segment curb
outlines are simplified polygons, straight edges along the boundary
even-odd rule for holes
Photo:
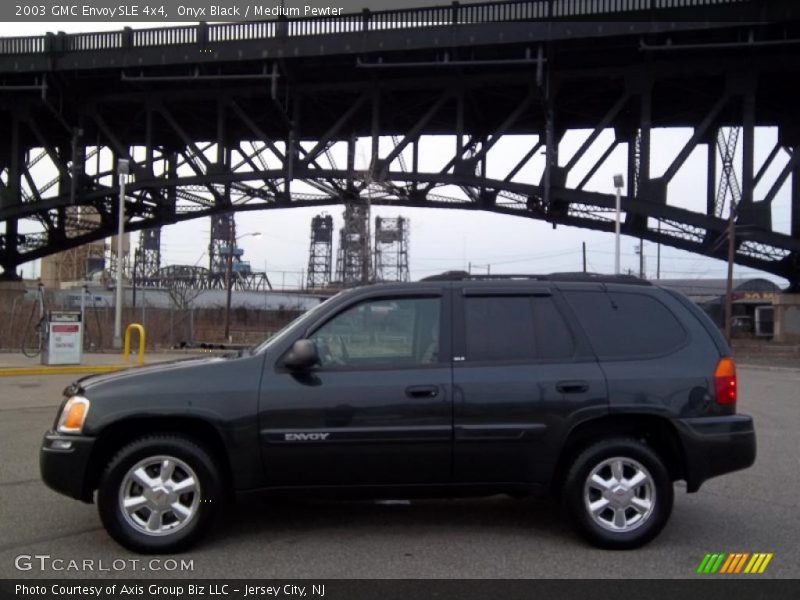
[[[64,366],[42,367],[20,367],[0,368],[0,377],[11,377],[30,376],[53,375],[82,374],[94,374],[115,372],[127,369],[132,367],[132,365],[97,365],[95,366]]]
[[[744,363],[737,363],[737,367],[750,369],[754,369],[771,372],[799,373],[800,373],[800,367],[781,367],[765,365],[754,364]]]

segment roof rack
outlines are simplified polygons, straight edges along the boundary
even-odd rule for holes
[[[565,272],[546,274],[497,274],[481,275],[471,274],[465,271],[448,271],[440,274],[425,277],[420,281],[497,281],[522,280],[577,282],[620,283],[648,286],[652,285],[649,281],[641,279],[633,275],[611,275],[595,273],[575,272]]]

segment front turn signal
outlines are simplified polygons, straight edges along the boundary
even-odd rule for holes
[[[84,423],[90,407],[89,400],[81,396],[74,396],[67,401],[62,410],[57,427],[57,431],[61,433],[81,433],[83,428]]]

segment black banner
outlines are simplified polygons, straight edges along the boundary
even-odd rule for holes
[[[370,13],[392,12],[374,17],[382,23],[394,21],[411,22],[473,23],[494,21],[531,20],[647,21],[666,18],[677,21],[714,21],[769,20],[778,16],[797,15],[800,11],[795,0],[463,0],[456,2],[433,0],[155,0],[11,0],[0,3],[0,22],[105,22],[165,24],[176,22],[240,22],[245,21],[313,19],[332,20],[354,18],[370,20]]]
[[[234,600],[275,598],[281,600],[309,599],[342,600],[379,599],[383,600],[434,599],[483,600],[610,600],[621,596],[649,600],[668,600],[696,598],[715,600],[796,599],[800,593],[800,580],[766,580],[755,577],[746,579],[740,577],[688,580],[287,580],[130,580],[0,580],[0,595],[1,599],[81,600],[96,598],[107,600],[146,600],[158,598]]]

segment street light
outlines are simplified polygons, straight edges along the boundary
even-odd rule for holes
[[[615,274],[620,275],[620,239],[621,225],[620,221],[621,217],[621,190],[624,185],[624,177],[620,174],[613,175],[613,184],[616,189],[615,212]]]
[[[226,299],[224,337],[226,342],[230,341],[230,314],[232,290],[232,258],[234,246],[238,240],[247,237],[258,237],[262,234],[259,232],[251,232],[234,237],[230,234],[228,242],[225,275]],[[229,233],[233,234],[233,228],[231,225]]]
[[[120,192],[119,191],[118,223],[116,257],[117,262],[114,333],[112,345],[116,349],[122,348],[122,314],[123,292],[123,263],[122,259],[125,211],[125,188],[127,175],[129,174],[129,159],[118,159],[117,164]]]

